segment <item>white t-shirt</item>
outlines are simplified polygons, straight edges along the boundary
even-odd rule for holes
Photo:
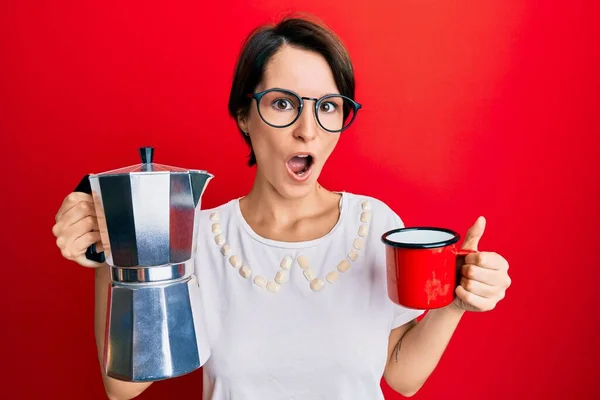
[[[388,299],[386,289],[385,249],[380,237],[385,231],[403,226],[401,219],[384,203],[371,197],[342,192],[340,219],[328,234],[315,240],[300,242],[280,242],[261,237],[244,221],[237,198],[213,209],[200,211],[195,264],[211,354],[203,369],[203,400],[292,400],[383,399],[380,383],[386,363],[390,330],[420,316],[423,311],[407,309],[396,305]]]

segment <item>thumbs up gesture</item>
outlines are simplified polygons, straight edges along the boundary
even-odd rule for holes
[[[506,259],[496,253],[490,252],[478,252],[478,245],[485,229],[486,221],[484,217],[479,217],[474,224],[467,232],[462,248],[466,250],[472,250],[476,252],[466,255],[465,263],[462,267],[462,277],[456,289],[456,298],[453,304],[462,310],[471,311],[489,311],[495,308],[498,302],[504,298],[507,288],[511,285],[511,280],[508,274],[509,265]]]

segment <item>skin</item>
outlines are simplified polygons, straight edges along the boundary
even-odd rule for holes
[[[338,206],[340,195],[329,191],[318,184],[317,180],[326,162],[338,143],[340,135],[328,133],[319,127],[312,111],[312,104],[307,102],[301,116],[292,126],[285,128],[273,128],[264,123],[258,113],[256,102],[253,101],[246,118],[238,120],[239,127],[250,136],[257,161],[257,171],[254,184],[249,194],[240,200],[240,207],[245,218],[258,234],[273,239],[285,241],[298,241],[314,239],[324,235],[333,228],[339,216]],[[332,72],[324,58],[318,54],[286,46],[276,53],[268,64],[262,81],[257,88],[256,92],[276,87],[292,90],[302,96],[318,98],[326,94],[339,93]],[[310,153],[314,155],[311,175],[308,180],[300,183],[295,181],[289,176],[286,164],[290,157],[297,153]]]
[[[240,202],[243,216],[255,231],[263,237],[289,242],[310,240],[323,236],[332,229],[339,217],[339,195],[324,188],[318,182],[318,178],[327,160],[337,145],[340,135],[326,132],[317,125],[310,102],[296,123],[284,129],[272,128],[264,123],[258,114],[256,103],[252,101],[252,105],[246,117],[238,120],[239,127],[250,136],[257,161],[256,177],[252,189]],[[465,311],[488,311],[493,309],[504,296],[511,282],[508,273],[508,262],[498,254],[490,252],[478,252],[467,255],[460,286],[456,290],[457,297],[454,303],[444,308],[429,311],[420,322],[413,321],[391,331],[388,343],[388,361],[383,375],[387,382],[394,390],[406,396],[412,396],[420,389],[437,365]],[[276,53],[268,65],[263,79],[255,91],[276,87],[291,89],[302,96],[318,98],[325,94],[338,93],[332,73],[324,58],[316,53],[286,46]],[[84,255],[85,249],[94,242],[101,248],[95,213],[91,196],[79,193],[68,194],[57,214],[53,232],[64,257],[86,267],[98,267],[102,265],[87,260]],[[95,327],[99,361],[102,359],[107,292],[106,288],[110,281],[107,268],[95,268]],[[151,383],[128,383],[109,378],[102,373],[105,388],[109,399],[128,399],[139,396]],[[286,161],[295,153],[311,153],[315,156],[311,176],[305,182],[297,182],[288,175]],[[481,216],[467,232],[463,248],[476,250],[485,229],[486,220]]]

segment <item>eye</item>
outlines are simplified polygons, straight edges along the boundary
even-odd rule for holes
[[[337,104],[336,104],[332,102],[324,102],[320,104],[319,109],[320,112],[329,113],[335,112],[338,108]]]
[[[292,110],[293,106],[292,102],[288,99],[282,98],[278,98],[280,99],[275,99],[272,103],[274,108],[281,111],[286,110]]]

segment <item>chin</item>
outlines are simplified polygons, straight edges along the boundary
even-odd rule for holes
[[[318,174],[314,174],[314,175],[304,182],[300,183],[294,182],[290,182],[290,179],[286,177],[278,182],[274,186],[279,194],[283,197],[290,200],[295,199],[300,199],[305,197],[309,195],[314,192],[318,176]]]

